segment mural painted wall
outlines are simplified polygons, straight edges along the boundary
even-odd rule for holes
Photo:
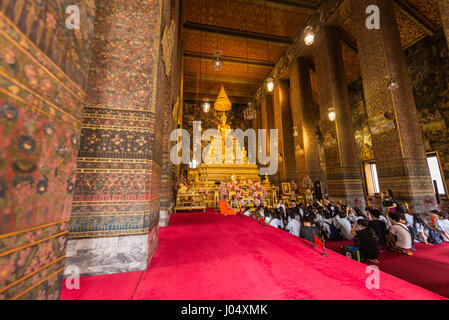
[[[65,245],[67,238],[67,224],[70,216],[76,164],[75,159],[79,148],[82,112],[86,95],[84,91],[90,56],[89,50],[95,12],[95,0],[72,1],[54,0],[0,0],[0,196],[0,299],[57,299],[64,265]],[[81,29],[77,31],[65,29],[65,6],[70,4],[80,4],[81,14]]]
[[[446,184],[449,184],[449,53],[446,40],[442,30],[432,37],[426,37],[409,48],[404,52],[412,83],[415,101],[422,130],[426,151],[431,152],[438,151]],[[350,101],[353,112],[354,129],[359,152],[358,156],[362,160],[369,160],[373,158],[370,134],[367,123],[366,108],[361,78],[348,86]]]
[[[427,37],[405,51],[406,60],[409,67],[409,71],[412,81],[413,90],[419,118],[422,128],[426,151],[438,151],[447,185],[449,182],[449,53],[446,40],[443,31],[441,31],[433,37]]]

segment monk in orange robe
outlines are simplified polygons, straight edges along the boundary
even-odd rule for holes
[[[221,199],[219,203],[219,206],[220,214],[225,215],[236,215],[236,212],[232,209],[228,207],[228,205],[224,199]]]

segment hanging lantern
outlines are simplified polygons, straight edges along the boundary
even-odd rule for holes
[[[209,102],[204,102],[203,105],[203,111],[206,113],[208,113],[210,109],[211,106]]]
[[[293,136],[295,137],[299,136],[299,131],[298,127],[294,127],[292,128],[293,130]]]
[[[385,77],[388,81],[387,87],[389,91],[397,90],[399,87],[398,82],[396,80],[396,73],[392,73],[389,75],[385,76]]]
[[[267,79],[267,90],[270,92],[272,92],[274,88],[274,79],[270,77],[270,78]]]
[[[257,117],[257,113],[253,106],[252,102],[250,101],[244,111],[244,119],[247,120],[252,120],[256,118]]]
[[[215,71],[220,71],[223,67],[223,61],[221,59],[221,54],[222,54],[221,50],[217,50],[215,53],[215,58],[213,62],[213,67]]]
[[[336,117],[336,113],[334,108],[330,108],[328,111],[328,117],[330,121],[335,121]]]
[[[304,32],[305,36],[304,37],[304,41],[307,46],[309,46],[313,44],[315,39],[315,34],[312,26],[309,26],[305,28]]]

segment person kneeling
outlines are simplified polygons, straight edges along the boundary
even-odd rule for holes
[[[379,257],[379,243],[378,238],[376,233],[369,225],[368,220],[360,220],[356,221],[351,230],[351,234],[358,237],[358,242],[362,258],[368,261],[376,264],[380,262],[376,259]],[[360,230],[356,231],[357,226],[359,226]]]
[[[408,255],[413,255],[412,250],[412,237],[408,228],[405,224],[401,222],[401,214],[394,212],[390,212],[388,216],[392,224],[392,227],[390,227],[388,236],[387,237],[387,246],[390,251],[397,252]]]
[[[293,235],[297,236],[298,238],[300,235],[300,231],[301,225],[299,221],[295,219],[295,212],[293,211],[291,211],[289,215],[289,221],[286,227],[286,231]]]
[[[319,236],[319,231],[318,227],[314,225],[314,218],[310,216],[305,216],[303,219],[303,225],[300,230],[300,237],[308,241],[313,242],[314,242],[314,238],[315,236]]]
[[[221,214],[226,216],[231,215],[236,215],[236,211],[232,210],[234,209],[229,208],[227,203],[226,202],[225,197],[222,197],[222,198],[219,203],[219,209]]]

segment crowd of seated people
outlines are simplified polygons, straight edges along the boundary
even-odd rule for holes
[[[378,258],[381,253],[388,251],[406,255],[413,255],[415,241],[430,245],[436,245],[449,241],[449,225],[448,214],[442,211],[434,210],[427,214],[412,213],[403,205],[393,198],[391,192],[387,195],[381,194],[382,200],[382,209],[368,207],[363,210],[338,203],[332,203],[328,200],[320,201],[313,204],[307,203],[297,205],[293,200],[290,206],[286,206],[281,199],[274,210],[261,206],[252,211],[247,206],[243,215],[252,217],[263,223],[286,231],[291,234],[313,242],[315,236],[322,236],[329,241],[352,240],[355,246],[359,248],[362,259],[375,263],[379,263]]]

